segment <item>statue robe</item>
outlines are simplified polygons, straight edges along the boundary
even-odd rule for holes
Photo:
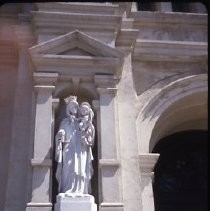
[[[93,159],[91,147],[84,144],[81,140],[81,133],[78,128],[78,121],[70,117],[66,117],[68,118],[63,119],[60,125],[59,130],[57,134],[55,139],[56,145],[56,152],[55,158],[58,164],[56,172],[56,178],[58,182],[59,186],[59,193],[61,192],[66,193],[64,192],[73,193],[79,193],[88,194],[88,189],[90,189],[89,184],[90,186],[90,180],[93,174],[92,161]],[[58,137],[59,131],[64,131],[64,135],[63,142]]]

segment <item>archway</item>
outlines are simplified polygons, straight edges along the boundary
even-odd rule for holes
[[[181,78],[171,82],[169,80],[168,84],[155,89],[155,86],[149,94],[150,96],[145,104],[141,109],[137,118],[136,125],[137,123],[137,133],[140,153],[147,153],[151,152],[157,142],[162,138],[167,135],[169,135],[179,131],[195,129],[207,129],[207,92],[208,88],[207,83],[207,74],[201,74],[199,75],[194,75]]]
[[[177,132],[162,139],[156,144],[153,150],[154,153],[160,153],[160,156],[154,168],[154,181],[153,186],[155,207],[155,211],[180,211],[184,210],[199,211],[207,211],[207,131],[203,130],[189,130],[187,131]]]

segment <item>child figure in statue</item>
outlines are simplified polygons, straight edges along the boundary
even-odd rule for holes
[[[84,150],[81,151],[81,156],[84,160],[81,163],[81,170],[82,176],[83,174],[81,185],[82,183],[82,190],[84,190],[84,193],[90,193],[91,191],[90,179],[91,179],[93,173],[92,162],[93,158],[92,153],[92,147],[94,143],[95,131],[92,121],[94,116],[94,114],[88,102],[84,102],[80,104],[79,113],[79,126],[81,141]],[[84,178],[84,183],[83,181]]]

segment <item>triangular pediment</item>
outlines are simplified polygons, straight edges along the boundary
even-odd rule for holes
[[[76,47],[71,49],[65,50],[63,51],[58,53],[57,55],[74,55],[89,56],[95,56],[89,52],[86,51],[80,48]]]
[[[116,49],[109,46],[102,42],[101,42],[86,34],[77,30],[53,39],[35,46],[29,49],[32,56],[33,55],[55,55],[86,56],[98,57],[119,58],[123,57],[123,53]]]

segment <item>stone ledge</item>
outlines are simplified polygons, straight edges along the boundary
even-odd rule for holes
[[[167,25],[173,28],[177,26],[178,25],[185,25],[186,27],[190,26],[191,27],[203,27],[207,28],[207,19],[208,15],[206,14],[199,14],[185,13],[165,12],[158,12],[142,11],[139,11],[135,12],[131,12],[130,17],[128,18],[133,18],[134,20],[134,27],[138,27],[141,25],[159,25],[162,27],[166,25]]]
[[[43,203],[39,202],[41,203],[35,202],[29,202],[28,204],[27,202],[27,207],[52,207],[52,203]]]
[[[133,47],[136,41],[137,35],[138,37],[139,30],[131,29],[121,29],[119,33],[119,35],[116,40],[116,47],[126,48],[129,49]]]
[[[59,73],[54,73],[48,72],[50,73],[42,72],[44,73],[40,72],[37,72],[33,73],[33,75],[34,81],[36,85],[52,85],[56,83],[57,82],[58,74]]]
[[[55,2],[51,3],[36,3],[37,7],[38,7],[39,11],[54,11],[65,12],[65,11],[74,13],[93,14],[110,14],[112,15],[116,13],[116,11],[119,7],[118,5],[114,5],[103,3],[97,3],[71,2],[66,3],[62,2]]]
[[[123,203],[117,202],[103,202],[99,205],[102,207],[122,207],[125,205]]]
[[[48,167],[52,167],[52,159],[31,159],[31,165],[33,166]]]
[[[206,42],[197,42],[175,41],[170,41],[150,40],[138,39],[136,43],[133,55],[133,60],[146,61],[164,61],[191,62],[196,62],[203,61],[207,60],[207,46],[208,46]]]
[[[42,92],[49,91],[53,91],[55,88],[55,86],[40,85],[39,85],[35,85],[34,88],[35,91],[37,92],[44,91]]]
[[[119,167],[120,166],[120,162],[118,160],[114,159],[100,159],[99,162],[99,168],[106,167]]]
[[[139,162],[140,166],[141,174],[149,174],[153,172],[153,169],[159,157],[159,154],[157,153],[147,153],[143,154],[140,154],[139,157]]]
[[[122,20],[122,17],[117,15],[95,15],[79,13],[79,14],[63,12],[50,12],[32,11],[33,19],[33,21],[36,27],[56,27],[60,28],[65,27],[83,30],[91,29],[92,31],[93,29],[101,31],[101,26],[103,26],[103,30],[109,30],[116,31]]]

